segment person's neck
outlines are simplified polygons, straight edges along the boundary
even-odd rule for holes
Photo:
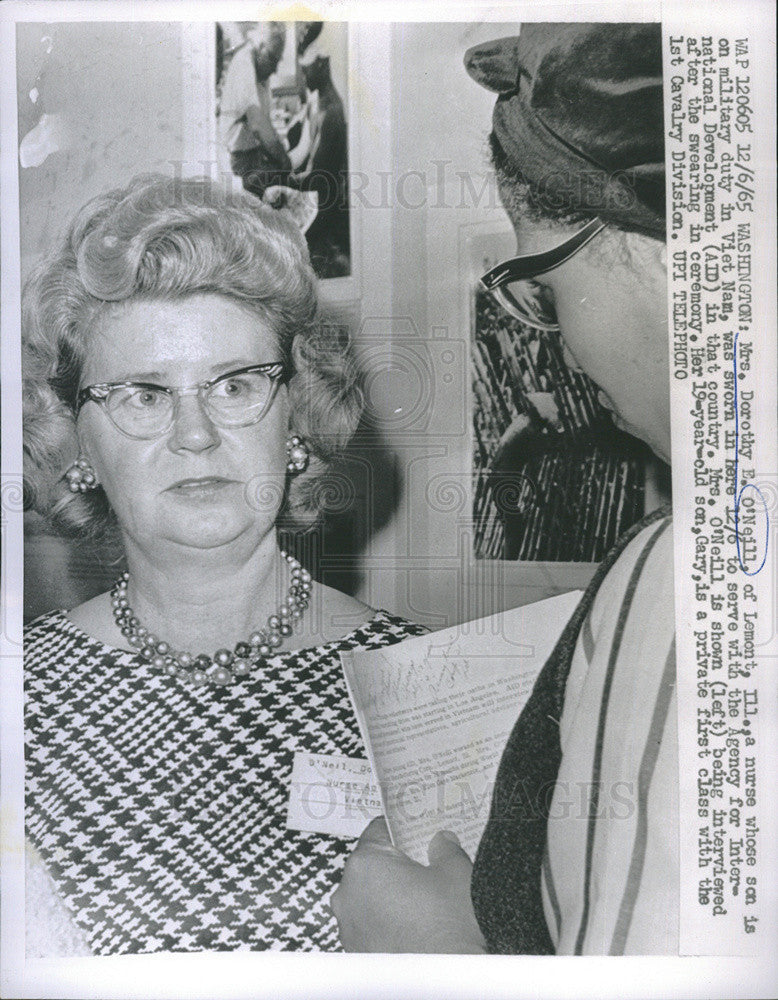
[[[209,550],[193,550],[158,553],[148,552],[130,544],[126,544],[129,578],[127,598],[136,618],[150,631],[179,651],[211,654],[218,648],[231,648],[268,620],[268,616],[275,613],[290,583],[288,570],[281,556],[274,534],[270,533],[250,552],[242,552],[237,544]]]

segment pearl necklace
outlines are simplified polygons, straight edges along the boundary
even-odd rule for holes
[[[140,623],[129,604],[126,596],[129,576],[127,571],[116,581],[111,590],[111,602],[116,623],[129,645],[136,649],[141,657],[169,676],[175,676],[196,686],[200,686],[209,682],[219,685],[224,685],[249,673],[253,665],[274,652],[293,631],[293,624],[300,619],[309,602],[311,587],[311,576],[293,556],[281,550],[281,555],[290,566],[291,582],[286,596],[275,613],[269,616],[265,625],[252,632],[247,641],[237,643],[232,651],[222,647],[211,656],[174,651],[166,641],[161,640]]]

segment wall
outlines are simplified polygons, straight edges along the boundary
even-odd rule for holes
[[[46,248],[51,238],[89,197],[123,183],[136,173],[171,170],[171,164],[182,159],[186,147],[182,79],[183,30],[181,24],[166,22],[144,23],[83,23],[25,24],[18,26],[17,71],[20,99],[19,130],[21,139],[37,122],[42,112],[61,117],[64,147],[46,158],[39,166],[20,169],[20,192],[23,265]],[[34,104],[27,95],[36,84],[41,96]]]

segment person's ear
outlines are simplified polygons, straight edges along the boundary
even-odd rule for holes
[[[632,267],[644,275],[652,275],[658,280],[665,281],[667,272],[667,245],[665,241],[641,234],[635,233],[629,233],[626,237],[628,241],[627,245],[632,259]]]

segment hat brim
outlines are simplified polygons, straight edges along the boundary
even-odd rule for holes
[[[519,35],[515,35],[496,39],[473,46],[465,52],[464,61],[466,71],[480,85],[497,94],[507,93],[516,89],[517,84],[518,52]]]

